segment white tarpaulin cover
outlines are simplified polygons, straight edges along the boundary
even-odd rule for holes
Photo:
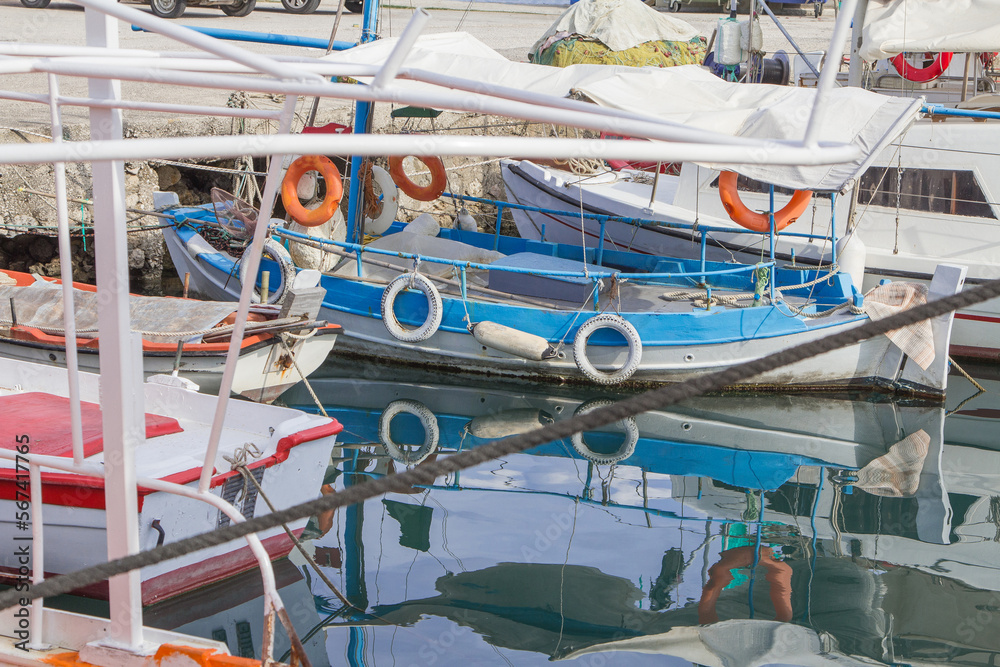
[[[600,105],[644,114],[655,120],[669,121],[726,134],[751,138],[798,141],[802,140],[816,93],[814,89],[758,84],[741,84],[724,81],[701,67],[692,65],[666,68],[638,68],[602,65],[576,65],[560,68],[509,61],[473,37],[462,32],[421,36],[405,61],[405,67],[516,89],[563,96],[577,90]],[[857,88],[836,88],[827,99],[818,141],[855,144],[865,155],[851,164],[807,166],[742,165],[733,169],[751,178],[789,188],[838,191],[865,169],[876,154],[906,129],[920,111],[920,100],[884,96]],[[327,57],[332,60],[382,65],[396,41],[387,38]],[[430,85],[414,81],[399,81],[405,87],[425,88]]]
[[[560,33],[576,34],[597,39],[611,49],[617,51],[626,50],[650,41],[675,41],[688,42],[700,33],[688,23],[661,13],[638,0],[582,0],[570,6],[536,43],[530,51],[534,51],[551,36]]]
[[[990,52],[1000,50],[1000,0],[868,0],[860,54],[863,59],[871,61],[894,56],[902,52]]]

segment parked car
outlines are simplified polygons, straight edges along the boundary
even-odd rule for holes
[[[153,13],[161,18],[175,18],[180,17],[188,6],[217,7],[229,16],[245,16],[251,13],[255,7],[256,0],[150,0],[150,6]]]

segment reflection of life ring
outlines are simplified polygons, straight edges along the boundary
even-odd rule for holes
[[[942,52],[937,54],[933,62],[926,67],[922,68],[916,67],[910,64],[905,58],[905,54],[901,53],[889,60],[891,64],[903,78],[912,82],[922,83],[931,81],[937,78],[945,71],[952,61],[953,56],[953,52]]]
[[[277,285],[273,282],[269,282],[268,304],[280,304],[295,277],[295,266],[287,250],[280,243],[270,238],[265,241],[261,257],[269,257],[277,263],[279,267],[281,281]],[[241,285],[246,283],[249,264],[245,259],[240,260],[239,277]],[[255,288],[252,295],[252,303],[260,303],[260,290]]]
[[[698,614],[699,624],[708,624],[718,622],[716,603],[722,591],[734,578],[730,570],[753,566],[754,547],[744,546],[722,551],[720,560],[709,569],[709,580],[704,588],[698,606]],[[791,592],[791,567],[786,563],[776,560],[770,547],[759,547],[759,562],[767,571],[765,577],[769,587],[770,598],[775,610],[775,621],[789,622],[792,617]]]
[[[638,368],[641,361],[642,349],[641,339],[633,326],[621,316],[612,314],[602,314],[591,318],[579,328],[574,338],[573,349],[575,362],[581,372],[590,379],[599,384],[615,384],[626,380],[631,377]],[[619,368],[610,372],[604,372],[597,369],[587,356],[587,345],[590,337],[596,330],[609,328],[619,332],[626,339],[628,346],[628,355],[624,364]]]
[[[400,399],[392,402],[384,409],[380,417],[378,431],[380,443],[385,447],[387,452],[392,459],[406,465],[416,465],[422,462],[436,450],[439,442],[439,429],[436,417],[424,404],[414,400]],[[404,449],[401,445],[392,440],[391,433],[391,422],[397,416],[404,413],[414,416],[418,419],[424,431],[424,439],[421,445],[414,451]]]
[[[739,196],[737,188],[737,173],[729,171],[720,172],[718,183],[721,202],[731,219],[748,230],[765,233],[770,231],[770,225],[769,214],[753,212],[743,204]],[[796,221],[799,216],[804,212],[810,201],[813,193],[808,190],[796,190],[790,201],[781,209],[774,212],[774,231],[779,231]]]
[[[585,442],[582,432],[574,433],[571,437],[571,443],[575,451],[588,460],[598,465],[608,465],[620,462],[628,458],[633,454],[639,438],[639,430],[634,417],[629,417],[615,423],[624,431],[624,440],[616,452],[606,454],[593,451]],[[613,400],[597,398],[583,403],[574,411],[574,416],[586,414],[596,409],[614,404]]]
[[[444,165],[439,157],[413,156],[429,168],[431,176],[431,182],[425,186],[419,186],[406,175],[403,168],[403,161],[406,156],[390,156],[389,161],[389,172],[394,182],[405,194],[418,201],[432,201],[438,198],[445,190],[447,181]]]
[[[282,203],[289,214],[297,223],[309,227],[318,226],[328,221],[334,214],[343,194],[343,187],[339,171],[334,163],[324,156],[312,155],[300,157],[291,163],[282,181],[281,190]],[[326,183],[326,194],[322,203],[316,209],[306,209],[299,200],[297,190],[299,180],[309,171],[319,171]]]
[[[384,290],[381,302],[381,313],[384,325],[389,333],[394,337],[403,342],[417,342],[425,340],[435,333],[440,325],[443,313],[442,301],[439,293],[430,280],[418,273],[400,275],[388,284]],[[394,308],[396,298],[400,292],[408,288],[413,288],[422,292],[426,298],[428,311],[426,318],[422,325],[415,329],[407,329],[402,326],[395,314]]]

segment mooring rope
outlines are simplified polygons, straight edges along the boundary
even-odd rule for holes
[[[0,610],[21,604],[23,598],[32,599],[62,594],[103,581],[113,576],[182,556],[201,549],[215,546],[322,512],[354,504],[391,492],[405,493],[415,486],[428,486],[437,478],[585,431],[593,430],[645,412],[664,408],[684,400],[726,387],[760,374],[828,352],[846,347],[887,332],[983,302],[1000,296],[1000,278],[961,292],[846,331],[792,347],[758,359],[679,383],[661,387],[598,409],[427,463],[282,510],[74,572],[44,580],[25,591],[8,590],[0,594]]]

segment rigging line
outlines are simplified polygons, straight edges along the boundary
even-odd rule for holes
[[[570,550],[575,533],[577,521],[579,505],[579,501],[574,499],[574,511],[572,527],[567,545],[564,561],[560,569],[559,604],[560,625],[558,641],[556,647],[551,654],[557,654],[563,640],[565,624],[564,601],[565,571],[568,564]]]
[[[689,398],[718,390],[761,374],[828,352],[841,349],[889,331],[989,300],[1000,296],[1000,278],[876,321],[870,321],[856,328],[788,348],[770,355],[685,381],[661,387],[579,415],[421,465],[401,473],[385,477],[282,510],[111,561],[45,580],[25,591],[8,590],[0,593],[0,610],[19,604],[22,598],[33,599],[60,594],[103,581],[112,576],[182,556],[197,550],[218,545],[326,510],[357,503],[390,492],[406,491],[412,487],[431,485],[436,478],[525,450],[587,430],[592,430],[652,410],[662,409]]]

